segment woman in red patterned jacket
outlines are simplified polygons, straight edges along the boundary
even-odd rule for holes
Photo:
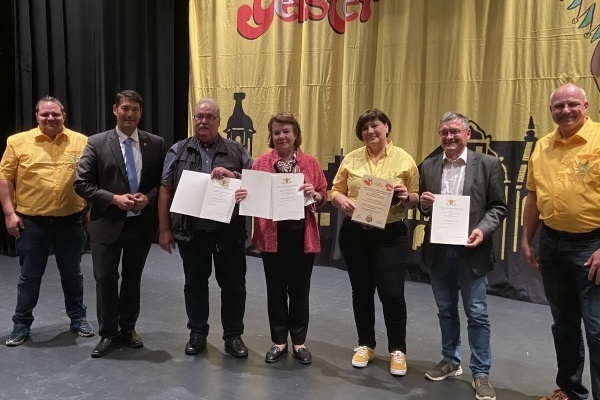
[[[313,360],[311,354],[305,345],[309,319],[309,300],[310,282],[315,254],[320,251],[319,231],[314,212],[317,207],[324,205],[327,200],[327,183],[320,164],[315,157],[303,152],[300,147],[302,141],[301,130],[298,122],[291,113],[279,113],[272,116],[268,124],[269,136],[268,144],[272,151],[261,156],[254,162],[252,169],[272,173],[304,173],[304,184],[300,186],[306,196],[305,219],[276,221],[255,217],[254,222],[253,244],[262,254],[267,289],[268,313],[273,346],[266,353],[265,361],[269,363],[276,362],[288,351],[287,346],[288,331],[291,338],[294,356],[299,363],[308,364]],[[236,193],[236,199],[240,201],[246,198],[248,190],[241,188]]]

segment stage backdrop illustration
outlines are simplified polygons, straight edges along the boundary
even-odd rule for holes
[[[364,110],[374,107],[381,108],[390,116],[393,126],[390,136],[394,144],[407,150],[417,163],[440,152],[436,121],[444,111],[455,110],[470,116],[472,131],[471,148],[499,158],[503,163],[510,214],[496,234],[497,267],[489,278],[491,292],[536,302],[545,302],[540,276],[524,262],[519,245],[528,158],[537,140],[554,129],[549,112],[549,95],[556,86],[571,80],[585,88],[590,102],[590,118],[597,120],[600,101],[596,76],[600,74],[600,55],[594,51],[600,34],[596,1],[572,0],[521,1],[517,0],[433,0],[417,1],[395,0],[190,0],[190,116],[194,102],[205,96],[216,98],[221,108],[221,130],[225,136],[244,143],[255,158],[267,150],[267,121],[274,112],[290,111],[299,119],[303,132],[303,149],[319,159],[330,183],[344,154],[362,145],[354,135],[355,120]],[[344,267],[335,239],[341,215],[329,204],[319,215],[323,247],[317,263]],[[412,212],[407,222],[411,229],[413,248],[411,275],[412,279],[428,279],[419,262],[424,220],[418,212]]]

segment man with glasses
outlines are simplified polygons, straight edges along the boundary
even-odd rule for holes
[[[556,377],[557,391],[541,400],[588,399],[589,391],[582,382],[585,358],[585,349],[581,326],[583,320],[589,355],[592,396],[594,400],[600,399],[600,215],[598,207],[600,200],[600,124],[591,120],[588,115],[589,102],[583,89],[573,84],[568,83],[559,87],[552,92],[550,99],[550,113],[558,128],[539,139],[528,163],[527,194],[524,210],[521,246],[526,259],[531,266],[541,272],[545,291],[553,319],[552,331],[558,369]],[[534,236],[540,224],[539,244],[537,253],[533,246]]]
[[[437,307],[442,339],[442,361],[425,373],[426,379],[439,382],[447,377],[461,375],[460,320],[458,312],[458,298],[460,290],[467,321],[468,340],[471,352],[470,368],[473,376],[472,385],[478,400],[496,400],[496,394],[488,379],[491,363],[490,336],[490,325],[488,320],[486,290],[488,285],[486,275],[493,267],[495,259],[492,235],[501,224],[508,212],[504,192],[504,179],[500,161],[494,157],[467,149],[467,142],[471,134],[466,116],[448,111],[441,117],[438,124],[442,154],[423,161],[421,168],[420,197],[420,208],[425,216],[430,216],[434,206],[436,194],[470,196],[469,221],[469,235],[464,245],[430,244],[431,225],[427,225],[422,252],[424,261],[430,270],[432,288]]]
[[[161,248],[170,253],[177,243],[182,260],[185,278],[184,294],[190,337],[185,347],[185,355],[198,355],[205,347],[208,333],[209,299],[208,279],[212,272],[212,265],[214,260],[216,281],[221,289],[221,317],[225,352],[237,358],[248,357],[248,351],[241,338],[244,329],[243,320],[245,309],[246,292],[245,279],[246,272],[245,241],[247,237],[244,217],[240,216],[237,204],[229,224],[168,212],[183,171],[187,170],[210,174],[214,178],[239,178],[243,169],[251,169],[252,158],[246,149],[238,142],[222,138],[218,132],[221,120],[218,104],[213,100],[205,97],[195,105],[193,116],[194,136],[175,143],[168,152],[165,161],[159,199],[159,241]]]
[[[83,277],[80,266],[84,240],[83,222],[87,203],[74,192],[73,185],[76,168],[87,141],[87,137],[64,127],[66,113],[59,99],[47,96],[38,101],[35,112],[38,126],[31,130],[10,136],[0,166],[0,199],[4,213],[7,232],[15,238],[21,269],[18,286],[16,311],[12,318],[15,327],[5,342],[7,346],[19,346],[28,338],[34,318],[32,313],[38,301],[42,277],[45,271],[50,251],[54,252],[64,295],[66,312],[71,321],[70,329],[82,337],[94,336],[94,329],[86,319],[86,307],[83,302]]]
[[[74,186],[77,193],[92,204],[90,228],[91,247],[94,275],[96,280],[97,314],[101,339],[90,354],[94,358],[105,356],[120,342],[129,347],[138,348],[143,346],[142,338],[137,334],[135,327],[140,311],[140,291],[141,277],[149,250],[157,232],[157,202],[162,166],[166,151],[163,138],[138,129],[138,125],[143,111],[143,98],[134,90],[125,90],[117,93],[112,110],[116,118],[116,128],[91,136],[80,161]],[[121,280],[119,288],[119,264],[121,264]]]

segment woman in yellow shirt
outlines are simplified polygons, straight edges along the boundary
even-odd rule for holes
[[[376,344],[374,327],[375,317],[374,293],[376,288],[382,305],[388,340],[388,350],[390,354],[390,373],[394,375],[405,375],[407,370],[406,361],[406,328],[407,314],[404,293],[405,272],[409,246],[406,226],[403,221],[407,209],[415,207],[418,202],[419,182],[419,173],[413,158],[404,150],[393,145],[388,138],[391,128],[391,122],[386,114],[375,108],[363,113],[358,119],[355,134],[366,145],[349,153],[343,160],[335,178],[331,192],[332,203],[346,214],[340,232],[339,241],[341,252],[347,267],[352,289],[353,310],[358,334],[358,344],[351,365],[364,368],[373,357]],[[388,180],[394,183],[394,195],[384,229],[373,228],[350,220],[364,174]]]

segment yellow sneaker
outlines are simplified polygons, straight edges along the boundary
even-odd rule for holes
[[[354,349],[355,353],[352,359],[352,366],[361,368],[367,366],[368,362],[374,358],[375,353],[373,349],[367,346],[360,346]]]
[[[407,373],[406,354],[398,350],[390,353],[390,372],[392,375],[403,376]]]

